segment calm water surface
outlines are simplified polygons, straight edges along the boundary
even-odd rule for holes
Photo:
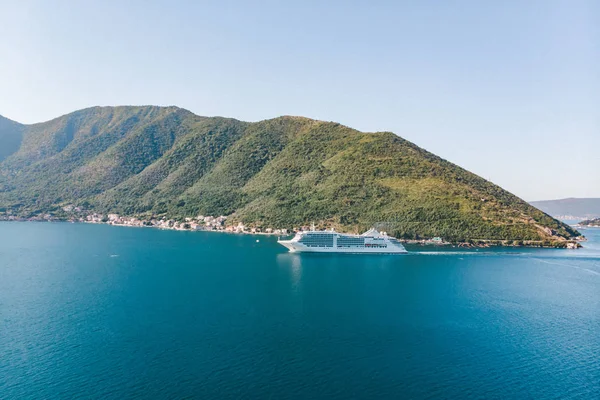
[[[454,249],[408,248],[416,253],[404,256],[292,255],[276,244],[276,238],[59,223],[0,223],[0,399],[128,398],[315,399],[391,398],[600,399],[600,230],[587,229],[587,249],[575,251],[538,249],[461,251]]]

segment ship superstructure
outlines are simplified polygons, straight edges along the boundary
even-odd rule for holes
[[[298,232],[292,240],[278,240],[278,243],[288,248],[290,252],[324,252],[347,253],[399,254],[407,252],[403,245],[395,238],[388,236],[385,232],[381,233],[374,229],[374,228],[360,235],[344,234],[336,232],[332,230],[320,231],[314,229]]]

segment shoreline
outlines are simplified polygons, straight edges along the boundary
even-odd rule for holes
[[[434,246],[445,247],[450,246],[454,248],[471,248],[475,249],[482,248],[502,247],[509,248],[536,248],[559,249],[577,249],[582,248],[580,241],[575,239],[552,242],[546,241],[508,240],[484,239],[474,239],[463,242],[434,241],[430,239],[423,239],[419,240],[411,239],[397,239],[401,242],[406,244],[424,246]],[[150,228],[164,230],[187,232],[204,232],[249,235],[274,236],[291,236],[295,235],[296,231],[288,232],[255,232],[243,230],[228,229],[223,225],[223,229],[189,228],[184,228],[179,226],[149,225],[143,221],[135,219],[140,223],[116,223],[109,221],[92,221],[80,219],[64,219],[60,218],[40,219],[15,218],[10,219],[0,218],[0,222],[47,222],[70,223],[77,223],[97,225],[106,225],[122,227],[139,228]],[[515,242],[520,242],[523,244],[515,244]],[[187,223],[177,223],[185,225]],[[600,227],[589,227],[592,228],[600,228]]]

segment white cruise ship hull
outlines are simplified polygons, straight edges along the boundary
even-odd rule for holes
[[[279,240],[278,243],[287,248],[290,252],[297,253],[336,253],[359,254],[403,254],[407,253],[406,249],[394,238],[389,237],[374,230],[371,230],[362,235],[346,235],[331,231],[306,231],[297,233],[293,239],[289,240]]]

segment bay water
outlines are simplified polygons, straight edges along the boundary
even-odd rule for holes
[[[131,398],[300,399],[428,398],[493,399],[600,399],[600,228],[581,231],[590,239],[581,250],[525,249],[487,249],[469,250],[413,246],[404,256],[290,254],[276,243],[276,237],[199,232],[183,232],[69,223],[0,223],[0,399],[127,399]]]

